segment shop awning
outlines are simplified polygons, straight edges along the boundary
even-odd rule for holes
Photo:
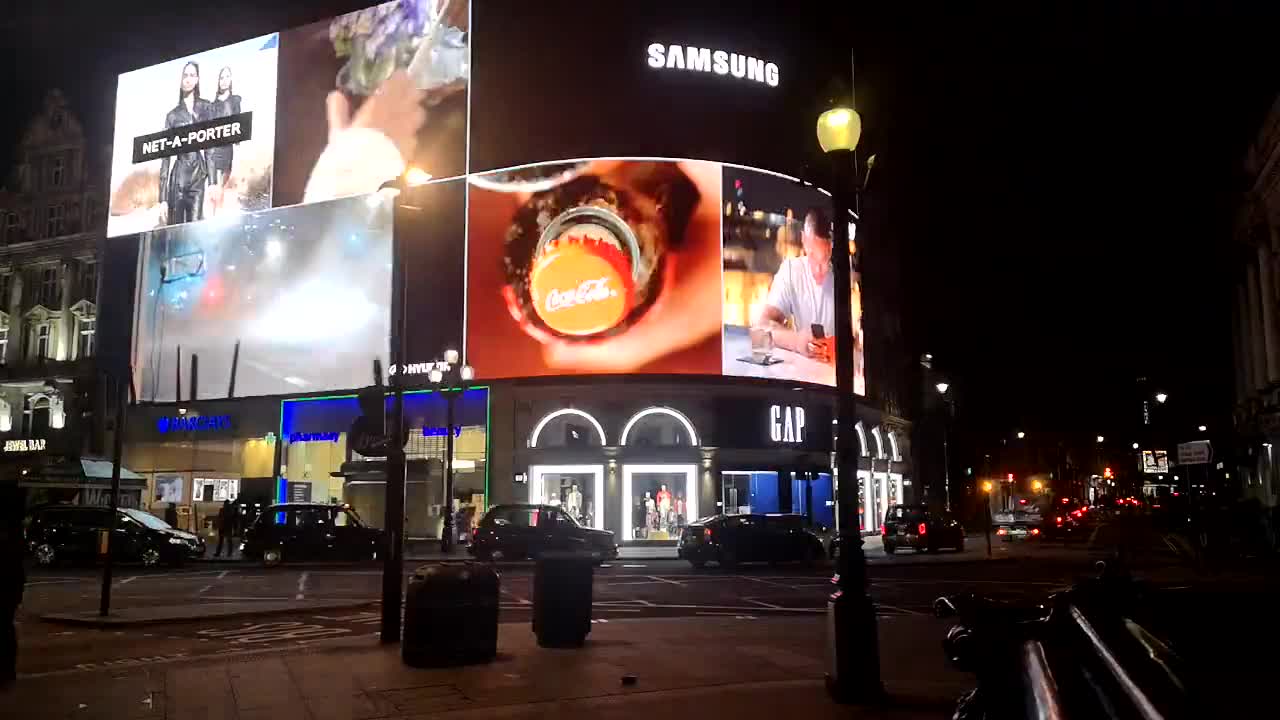
[[[28,487],[105,487],[110,485],[113,464],[110,460],[88,456],[74,457],[47,458],[42,468],[33,468],[31,472],[22,477],[19,484]],[[136,489],[145,487],[146,479],[137,473],[121,467],[121,487]]]

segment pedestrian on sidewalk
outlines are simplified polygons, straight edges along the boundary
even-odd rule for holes
[[[232,504],[230,500],[226,498],[218,516],[218,541],[214,556],[220,558],[225,541],[229,557],[235,554],[235,537],[238,531],[239,519],[238,509]]]
[[[15,621],[16,611],[22,601],[25,583],[22,518],[25,504],[23,491],[13,483],[0,483],[0,688],[8,687],[16,680],[17,636]]]

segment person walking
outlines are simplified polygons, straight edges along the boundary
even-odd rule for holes
[[[17,635],[15,620],[17,609],[22,601],[25,583],[22,520],[24,506],[23,491],[12,483],[0,483],[0,688],[8,687],[16,681]]]
[[[235,552],[235,536],[238,530],[239,516],[237,508],[228,498],[220,509],[218,517],[218,541],[214,557],[221,557],[224,541],[227,545],[228,557],[233,556]]]

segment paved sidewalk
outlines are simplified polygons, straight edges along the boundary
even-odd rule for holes
[[[97,611],[42,614],[40,620],[69,625],[108,627],[223,619],[274,614],[294,614],[318,611],[362,607],[372,604],[372,599],[357,600],[306,600],[278,601],[264,600],[221,602],[190,602],[179,605],[160,606],[118,607],[105,617],[100,616]]]
[[[54,718],[98,719],[285,720],[408,720],[480,718],[600,720],[681,716],[774,720],[783,715],[811,720],[858,717],[908,718],[949,716],[955,697],[972,684],[969,678],[945,667],[940,643],[947,624],[926,616],[880,618],[883,676],[890,698],[882,708],[848,708],[831,703],[822,686],[825,621],[822,617],[756,619],[710,616],[694,618],[615,621],[595,624],[585,649],[553,650],[538,648],[527,625],[500,625],[500,658],[491,664],[443,670],[419,670],[402,665],[396,647],[381,647],[371,637],[332,646],[299,648],[298,652],[238,656],[54,677],[24,678],[0,697],[0,717],[39,720]],[[622,684],[624,674],[637,677],[633,685]]]

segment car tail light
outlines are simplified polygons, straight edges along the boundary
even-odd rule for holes
[[[708,542],[711,542],[713,538],[713,530],[709,527],[703,528],[703,539]]]
[[[1062,516],[1057,516],[1056,515],[1055,520],[1057,524],[1062,524],[1064,520]]]
[[[883,536],[887,535],[887,530],[886,525],[882,523],[880,527],[880,534]]]
[[[1007,535],[1007,531],[1008,532],[1006,528],[1001,528],[997,529],[996,534],[999,536]]]
[[[919,523],[917,529],[919,535],[923,536],[927,534],[927,525],[924,523]]]
[[[1030,532],[1031,535],[1036,536],[1034,535],[1039,535],[1041,531],[1040,530],[1039,528],[1032,528]]]

